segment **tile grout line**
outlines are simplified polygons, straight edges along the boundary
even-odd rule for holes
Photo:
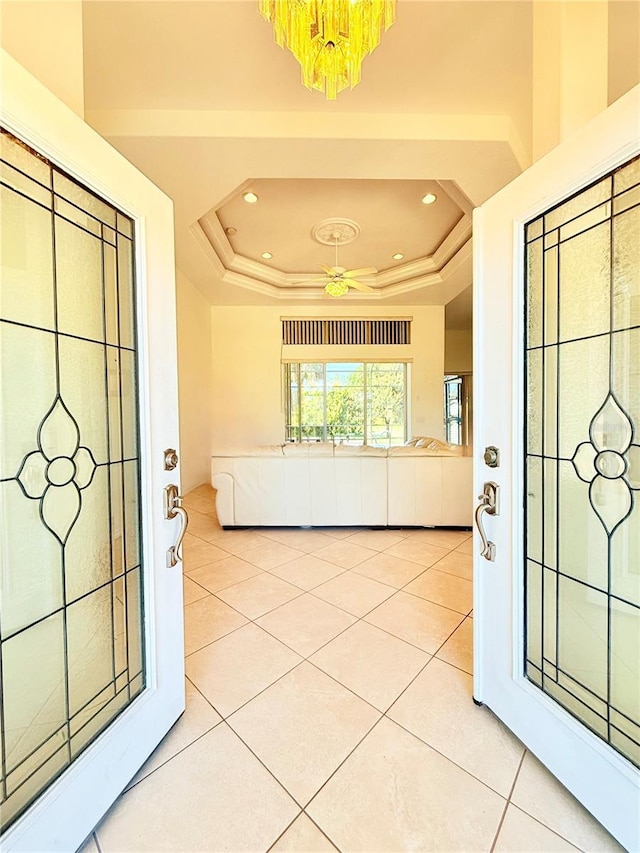
[[[526,753],[526,748],[523,748],[523,753],[521,757],[507,798],[505,804],[493,841],[490,848],[490,853],[493,853],[503,826],[507,812],[516,784]]]
[[[269,853],[275,846],[292,827],[295,822],[299,819],[302,814],[304,814],[304,809],[301,808],[297,815],[293,819],[284,829],[280,834],[267,849],[265,853]]]

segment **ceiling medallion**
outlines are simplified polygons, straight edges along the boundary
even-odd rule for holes
[[[314,226],[311,231],[311,237],[321,244],[334,246],[345,245],[354,241],[360,235],[360,226],[353,220],[342,218],[330,218],[321,221]]]
[[[273,24],[276,43],[290,50],[301,66],[303,84],[308,88],[325,92],[327,100],[335,100],[337,93],[348,87],[352,89],[360,82],[362,61],[379,45],[381,35],[394,23],[396,0],[287,0],[259,0],[260,14]]]

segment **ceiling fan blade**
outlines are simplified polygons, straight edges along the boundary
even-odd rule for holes
[[[327,274],[328,275],[333,275],[334,273],[334,268],[326,266],[326,265],[321,264],[319,265]]]
[[[326,283],[327,279],[326,277],[321,277],[323,278],[319,278],[308,280],[302,280],[290,283],[293,285],[303,285],[320,282]]]
[[[354,279],[350,279],[345,282],[348,286],[356,289],[363,292],[375,292],[375,289],[365,284]]]
[[[349,270],[343,273],[345,278],[351,278],[355,277],[359,275],[368,275],[377,273],[377,269],[373,267],[366,267],[353,270]]]

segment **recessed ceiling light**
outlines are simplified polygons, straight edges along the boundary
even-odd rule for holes
[[[268,252],[263,252],[261,255],[262,258],[267,260],[272,258],[273,257],[272,253]]]
[[[233,227],[226,227],[225,231],[227,235],[232,236],[236,234],[237,232],[237,228]]]
[[[400,260],[404,258],[404,257],[403,253],[396,253],[391,257],[395,260]]]
[[[253,192],[249,191],[243,194],[243,199],[248,203],[252,204],[258,202],[258,195]]]
[[[431,193],[427,193],[426,195],[422,197],[421,202],[424,204],[431,204],[436,201],[437,197],[435,194]]]

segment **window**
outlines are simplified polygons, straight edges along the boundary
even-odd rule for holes
[[[470,407],[469,402],[471,387],[471,375],[447,375],[444,379],[444,413],[445,437],[448,442],[453,444],[464,445],[468,444],[470,439]]]
[[[406,440],[406,427],[407,367],[405,363],[337,363],[291,363],[285,365],[286,440],[295,442],[332,440],[337,443],[370,445],[384,447],[403,444]]]

